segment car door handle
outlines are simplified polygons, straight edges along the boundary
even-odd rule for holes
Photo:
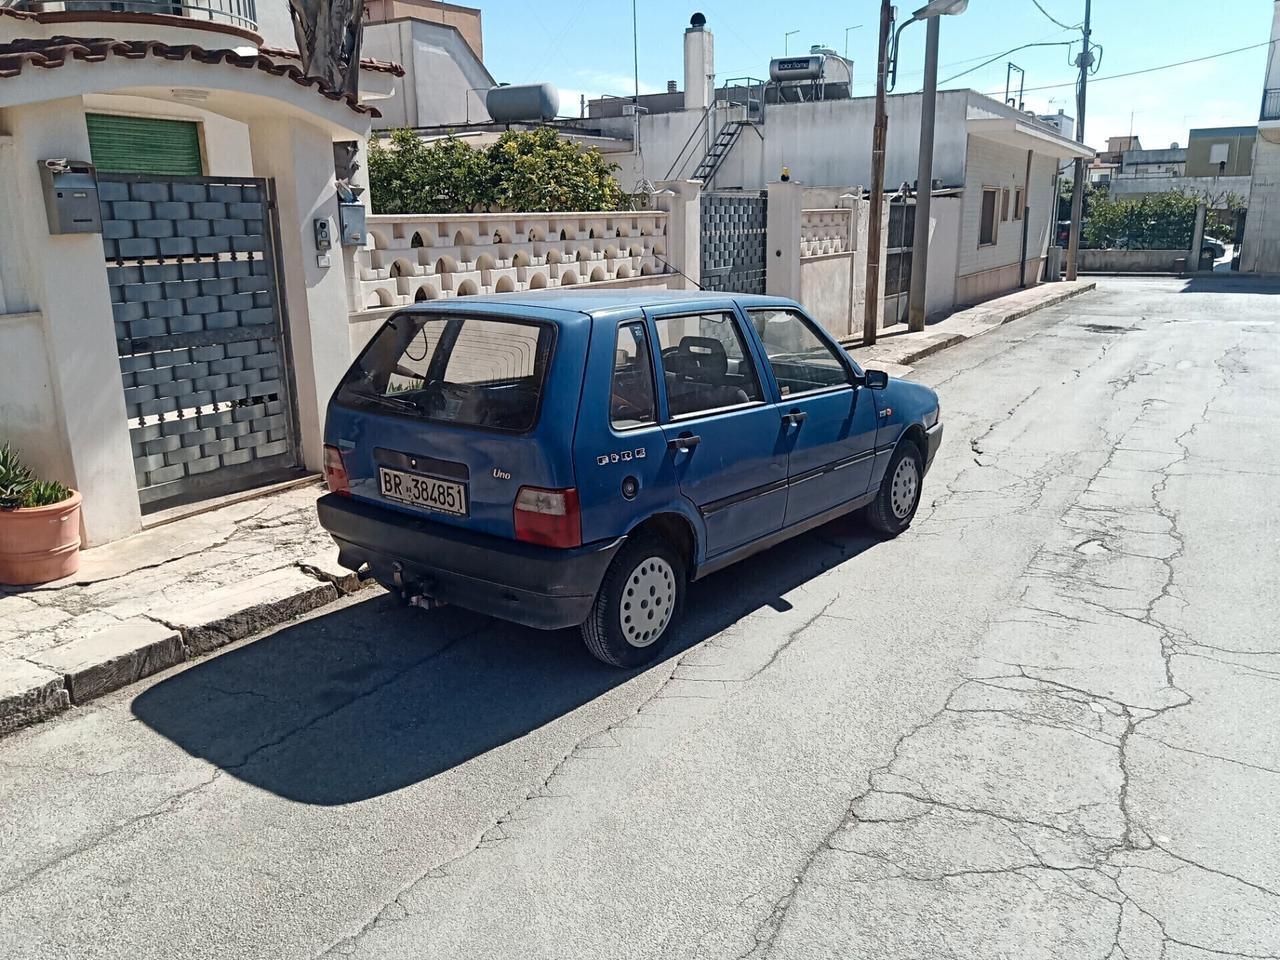
[[[785,425],[789,426],[799,426],[807,417],[807,412],[799,409],[794,409],[783,415],[782,419]]]
[[[684,434],[673,438],[668,441],[668,448],[674,451],[688,451],[693,449],[700,443],[701,439],[699,435]]]

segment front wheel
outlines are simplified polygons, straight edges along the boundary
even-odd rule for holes
[[[887,538],[895,537],[910,526],[920,502],[923,473],[923,460],[919,450],[913,442],[906,441],[899,444],[890,461],[875,498],[865,511],[866,522],[874,531]]]
[[[685,583],[684,563],[674,549],[664,540],[650,536],[642,536],[627,542],[611,562],[596,597],[589,617],[580,628],[586,647],[596,658],[609,665],[624,668],[636,667],[657,657],[669,640],[671,624],[682,603]]]

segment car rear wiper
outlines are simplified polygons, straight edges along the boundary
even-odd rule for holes
[[[418,413],[422,413],[422,408],[413,400],[393,395],[369,394],[368,398],[384,405],[395,407],[399,409],[407,409]]]

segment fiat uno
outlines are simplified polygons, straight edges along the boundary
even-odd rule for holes
[[[929,388],[860,367],[797,303],[776,297],[659,291],[552,292],[422,303],[397,312],[378,331],[341,381],[328,407],[323,458],[330,492],[318,502],[319,520],[338,544],[342,566],[367,569],[381,584],[418,606],[448,603],[538,628],[579,627],[589,651],[607,664],[632,668],[656,656],[669,639],[687,584],[757,552],[856,509],[879,535],[893,537],[911,524],[942,433],[938,396]]]

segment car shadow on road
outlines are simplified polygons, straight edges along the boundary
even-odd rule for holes
[[[452,607],[428,612],[402,607],[390,594],[371,594],[370,599],[284,627],[265,637],[199,662],[143,691],[132,703],[133,715],[186,751],[265,791],[302,803],[334,806],[373,798],[438,775],[528,733],[584,705],[642,672],[611,669],[589,657],[575,630],[545,632],[516,626]],[[868,549],[876,542],[856,520],[845,517],[690,586],[683,616],[663,660],[669,660],[759,608],[787,609],[786,593]],[[667,670],[661,661],[644,669]]]

